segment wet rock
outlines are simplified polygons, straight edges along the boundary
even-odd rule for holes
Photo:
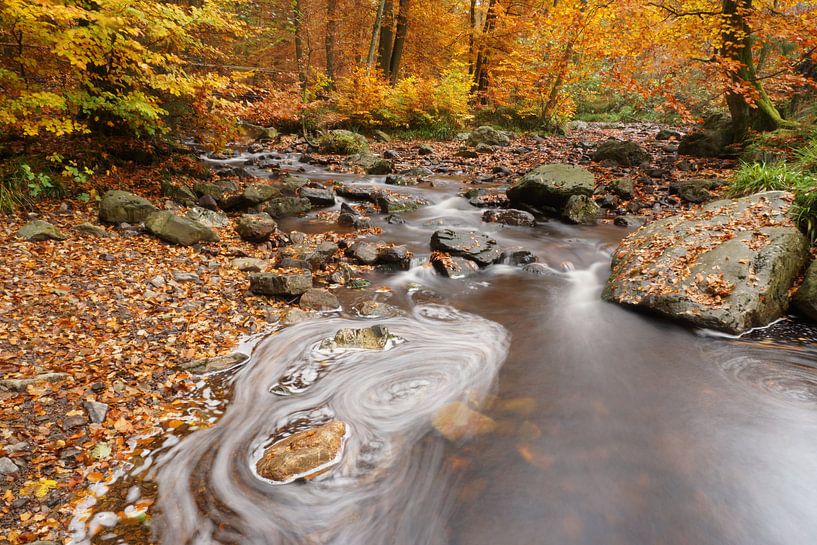
[[[281,187],[284,194],[291,196],[296,196],[301,188],[311,183],[311,180],[304,176],[291,175],[284,177],[281,181]]]
[[[389,332],[387,328],[381,325],[375,325],[367,328],[355,329],[349,328],[339,330],[334,337],[323,341],[319,347],[323,350],[349,349],[384,350],[389,343],[398,339]]]
[[[83,235],[96,237],[99,238],[109,238],[114,236],[102,227],[91,223],[87,222],[75,226],[73,229]]]
[[[386,177],[385,182],[387,185],[406,186],[410,186],[417,185],[418,182],[417,179],[410,178],[402,175],[390,175]]]
[[[550,274],[552,271],[545,264],[541,263],[531,263],[523,266],[522,269],[525,272],[537,276],[544,276]]]
[[[797,292],[794,299],[794,305],[797,311],[817,323],[817,260],[810,265],[806,272],[803,283]]]
[[[403,311],[396,307],[378,301],[373,299],[368,299],[355,303],[352,307],[352,309],[358,316],[366,318],[384,318],[402,315]]]
[[[90,400],[86,400],[83,404],[89,418],[92,423],[103,423],[106,417],[109,407],[107,404]]]
[[[267,449],[256,465],[256,470],[261,477],[277,482],[285,483],[300,478],[313,478],[329,470],[333,464],[338,462],[341,455],[343,444],[343,439],[346,433],[346,425],[341,421],[334,420],[315,428],[296,433],[281,441],[274,444]]]
[[[266,260],[247,257],[240,257],[233,259],[231,263],[232,267],[244,272],[261,272],[265,270],[267,266],[267,262]]]
[[[283,324],[288,325],[293,325],[304,321],[309,319],[313,317],[314,313],[305,311],[301,309],[295,308],[291,308],[282,316],[281,320]]]
[[[500,165],[496,166],[492,168],[492,173],[497,175],[504,176],[509,176],[513,174],[513,171],[507,167]]]
[[[623,215],[615,218],[613,223],[617,226],[628,228],[637,228],[643,226],[645,222],[644,218],[639,216],[627,215]]]
[[[268,240],[277,228],[277,224],[269,214],[263,213],[258,214],[243,214],[236,223],[236,231],[242,239],[250,242],[259,243]]]
[[[189,246],[202,242],[219,242],[219,236],[209,228],[198,222],[185,217],[177,216],[168,211],[152,213],[145,222],[146,229],[153,235],[167,242],[183,246]]]
[[[346,263],[340,263],[336,268],[330,275],[330,281],[337,284],[347,284],[352,278],[354,274],[354,270]]]
[[[351,164],[361,167],[369,175],[383,175],[391,173],[393,170],[393,163],[389,160],[370,153],[366,153],[357,155],[350,159]]]
[[[196,183],[193,187],[194,192],[200,197],[208,196],[217,202],[221,201],[229,194],[238,191],[238,186],[233,182],[229,180],[217,180],[213,182],[204,182]]]
[[[384,264],[393,265],[402,270],[408,270],[410,266],[412,254],[405,245],[388,245],[386,246],[379,246],[377,249],[377,263]]]
[[[17,233],[17,237],[33,242],[39,242],[47,240],[65,240],[67,237],[59,231],[57,227],[47,221],[39,220],[33,220],[20,228]]]
[[[388,194],[381,194],[376,197],[376,203],[382,213],[387,214],[392,214],[411,211],[423,206],[427,203],[422,200],[404,195]]]
[[[434,172],[430,169],[426,167],[420,166],[419,167],[415,167],[400,172],[400,174],[404,176],[411,177],[421,178],[433,176]]]
[[[431,255],[430,261],[435,270],[440,274],[448,278],[457,279],[465,278],[477,273],[480,267],[473,261],[457,256],[452,256],[448,254],[440,252],[436,252]]]
[[[197,374],[203,374],[222,371],[244,363],[249,360],[249,356],[239,352],[234,352],[224,355],[185,362],[179,365],[179,368]]]
[[[254,273],[250,275],[250,291],[255,294],[275,296],[282,296],[291,297],[301,295],[313,287],[312,274],[308,271],[300,271],[302,272],[278,273],[269,272],[265,273]]]
[[[145,221],[149,215],[156,212],[157,208],[146,199],[125,191],[112,190],[106,192],[103,196],[99,206],[99,219],[104,222],[117,224],[125,222],[130,223],[140,223]]]
[[[168,180],[163,180],[161,186],[162,195],[171,199],[176,202],[186,206],[192,206],[197,202],[198,198],[191,188],[186,185],[175,184]]]
[[[520,226],[535,226],[535,217],[530,213],[525,211],[513,209],[501,209],[499,210],[486,210],[482,216],[482,221],[490,223],[500,223],[505,225]]]
[[[635,142],[611,139],[600,144],[591,159],[596,162],[600,162],[622,166],[636,166],[645,161],[649,160],[650,156]]]
[[[484,234],[474,231],[458,231],[450,229],[443,229],[435,232],[432,236],[430,245],[432,250],[443,252],[473,261],[481,266],[486,266],[498,261],[501,256],[501,252],[495,240]]]
[[[325,133],[319,138],[317,143],[321,153],[340,155],[350,155],[367,153],[369,150],[368,142],[364,136],[347,130],[333,130]]]
[[[478,189],[468,191],[465,195],[469,200],[469,204],[478,208],[493,207],[505,207],[508,203],[508,198],[504,191],[500,189]]]
[[[401,225],[406,224],[406,220],[403,218],[399,216],[395,215],[389,215],[385,217],[386,224],[387,223],[391,225]]]
[[[466,142],[471,146],[476,146],[480,144],[503,147],[510,145],[511,141],[510,137],[505,133],[493,128],[489,126],[481,126],[471,132]]]
[[[300,190],[300,196],[309,200],[311,205],[317,207],[323,207],[334,206],[336,202],[335,192],[330,189],[314,187],[302,187]]]
[[[712,193],[708,190],[714,186],[712,180],[698,179],[689,179],[676,181],[670,184],[670,194],[676,194],[687,202],[694,203],[701,203],[706,202],[712,199]]]
[[[266,202],[274,198],[279,197],[281,193],[279,189],[267,184],[252,184],[245,188],[242,194],[242,198],[247,204],[247,206],[255,206]]]
[[[575,195],[570,197],[562,212],[562,217],[570,223],[586,225],[594,225],[598,219],[601,209],[592,199],[584,195]]]
[[[336,189],[338,195],[347,199],[354,200],[375,202],[377,198],[383,192],[379,187],[370,185],[365,185],[351,184],[340,186]]]
[[[453,402],[437,410],[433,416],[432,423],[435,430],[451,442],[458,442],[471,437],[492,433],[496,428],[496,421],[468,407],[464,402]]]
[[[225,214],[215,211],[200,207],[193,207],[185,214],[190,219],[196,221],[209,228],[222,228],[228,225],[229,220]]]
[[[312,207],[310,200],[306,198],[296,197],[282,197],[284,198],[270,200],[265,210],[271,217],[277,219],[299,215],[310,211]]]
[[[352,257],[363,264],[372,265],[376,263],[378,258],[378,250],[376,245],[372,243],[364,241],[357,241],[350,246],[346,251],[347,256]]]
[[[503,250],[500,259],[501,263],[514,266],[526,265],[537,261],[538,257],[528,250],[521,247],[511,247]]]
[[[11,475],[15,474],[19,472],[19,468],[10,458],[6,457],[2,457],[0,460],[0,476],[4,476]]]
[[[767,324],[783,315],[789,304],[788,291],[806,259],[808,243],[789,217],[793,196],[784,192],[766,192],[735,200],[722,200],[711,203],[688,215],[672,217],[652,223],[629,235],[614,253],[612,272],[603,295],[606,300],[629,306],[646,309],[673,319],[684,321],[696,326],[736,333]]]
[[[304,309],[322,311],[328,311],[337,309],[341,306],[337,297],[331,292],[325,289],[313,288],[306,291],[301,297],[298,305]]]
[[[592,196],[595,188],[595,179],[592,173],[581,167],[563,164],[550,164],[538,167],[525,174],[516,184],[507,191],[507,195],[512,204],[524,204],[540,208],[548,208],[559,211],[563,208],[571,196],[578,195]]]

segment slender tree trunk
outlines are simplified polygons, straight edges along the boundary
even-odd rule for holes
[[[399,10],[397,20],[396,33],[390,64],[390,80],[392,84],[396,83],[399,73],[404,48],[408,31],[408,18],[409,14],[410,0],[399,0]]]
[[[337,0],[327,0],[327,15],[325,41],[326,67],[326,73],[327,77],[330,81],[330,86],[333,86],[335,78],[335,46],[337,27],[336,13],[337,9]]]
[[[369,72],[374,64],[375,55],[377,48],[378,40],[380,36],[383,17],[385,6],[387,0],[381,0],[375,20],[372,33],[368,55],[367,60],[367,67]]]
[[[304,51],[301,33],[302,21],[302,17],[301,4],[300,0],[292,0],[292,12],[294,28],[294,40],[296,60],[299,80],[304,95],[306,94],[307,82],[307,78],[306,67],[304,63]]]
[[[728,90],[726,98],[733,124],[734,140],[738,142],[745,140],[750,130],[765,131],[775,130],[784,124],[782,117],[766,93],[761,83],[757,78],[752,50],[753,40],[752,31],[746,18],[752,8],[752,0],[723,0],[722,5],[724,17],[722,39],[724,44],[722,54],[740,66],[737,70],[730,71],[729,75],[733,85],[743,91]],[[752,95],[753,103],[747,101],[747,94]]]
[[[378,66],[386,77],[389,77],[391,73],[391,65],[392,51],[394,43],[394,11],[393,0],[385,0],[384,12],[382,18],[379,41],[379,53]]]
[[[484,104],[486,100],[484,95],[487,90],[489,85],[488,70],[489,59],[488,46],[483,43],[480,47],[477,56],[474,74],[474,86],[479,100]],[[488,39],[495,25],[497,0],[489,0],[488,8],[482,34],[483,40]]]
[[[475,59],[474,59],[476,40],[476,25],[477,27],[476,8],[477,0],[470,0],[469,17],[469,50],[468,54],[469,70],[469,75],[473,75],[475,67]]]

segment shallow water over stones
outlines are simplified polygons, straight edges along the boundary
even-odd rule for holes
[[[431,204],[402,215],[406,224],[389,223],[384,215],[372,215],[372,223],[383,228],[382,240],[406,246],[416,257],[409,271],[370,274],[368,290],[337,290],[344,311],[280,329],[257,342],[248,363],[202,383],[195,409],[211,416],[212,427],[162,439],[93,509],[99,522],[143,498],[157,498],[148,529],[143,525],[100,526],[93,540],[87,537],[88,524],[75,524],[75,542],[147,544],[151,538],[160,544],[481,545],[579,544],[812,545],[817,539],[817,329],[793,318],[737,338],[693,330],[601,301],[600,294],[610,268],[610,251],[626,231],[616,226],[574,226],[551,219],[528,228],[481,222],[483,212],[458,195],[462,181],[455,177],[432,177],[433,184],[389,188]],[[253,470],[265,447],[298,432],[337,419],[349,428],[339,462],[314,479],[281,485],[262,480]],[[519,245],[538,257],[534,273],[517,266],[494,264],[461,279],[445,278],[427,264],[431,234],[447,227],[480,232],[504,249]],[[321,343],[343,328],[358,329],[380,324],[403,341],[378,350],[321,350]],[[348,186],[381,186],[385,177],[339,174],[297,163],[297,157],[274,155],[269,161],[314,179],[341,181]],[[446,438],[433,427],[442,409],[453,405],[480,415],[469,419],[493,424]],[[337,228],[312,214],[303,219],[281,219],[282,228],[313,232]],[[352,308],[363,298],[399,310],[369,319]]]

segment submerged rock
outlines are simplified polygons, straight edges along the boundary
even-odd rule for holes
[[[168,211],[162,211],[150,215],[145,222],[145,226],[150,233],[167,242],[183,246],[189,246],[201,242],[219,242],[219,236],[209,228],[198,222],[185,217],[177,216]]]
[[[435,232],[432,236],[430,245],[432,250],[443,252],[473,261],[481,266],[486,266],[496,262],[501,258],[501,252],[495,240],[484,234],[474,231],[460,231],[449,229],[443,229]]]
[[[338,462],[342,451],[343,439],[346,433],[346,425],[343,421],[334,420],[320,426],[296,433],[285,439],[274,444],[267,449],[256,465],[256,470],[261,477],[277,482],[289,482],[297,478],[312,478],[330,469],[333,464]]]
[[[326,311],[338,309],[341,305],[337,297],[331,292],[325,289],[313,288],[306,291],[301,297],[299,302],[299,306],[305,309],[311,310]]]
[[[497,426],[494,420],[470,408],[464,403],[458,401],[449,404],[437,410],[432,419],[432,424],[436,431],[452,442],[458,442],[464,439],[493,432]]]
[[[614,253],[611,275],[603,295],[606,300],[644,309],[698,326],[736,333],[767,324],[783,315],[789,304],[788,291],[806,259],[808,243],[789,217],[793,196],[784,192],[766,192],[735,200],[723,200],[711,203],[688,215],[672,217],[649,224],[628,236]]]
[[[383,350],[388,345],[389,341],[398,339],[389,332],[386,327],[379,325],[375,325],[367,328],[357,329],[349,328],[339,330],[333,338],[324,340],[320,345],[321,350],[350,349]]]
[[[33,242],[38,242],[48,240],[65,240],[67,237],[59,231],[57,227],[47,221],[39,220],[35,220],[26,224],[17,231],[17,237]]]

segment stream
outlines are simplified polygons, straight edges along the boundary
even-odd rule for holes
[[[252,339],[252,359],[240,368],[204,380],[192,405],[214,425],[157,439],[155,447],[142,451],[95,504],[90,502],[72,524],[73,544],[148,544],[151,538],[162,545],[240,544],[245,545],[650,545],[815,545],[817,537],[817,328],[790,318],[738,338],[694,330],[603,302],[599,295],[609,272],[610,254],[627,230],[609,225],[573,226],[552,219],[533,228],[482,223],[482,211],[459,195],[464,182],[456,176],[438,176],[430,184],[389,189],[425,198],[431,205],[403,215],[406,225],[391,225],[379,214],[371,220],[384,231],[377,239],[407,245],[418,259],[410,271],[368,274],[372,284],[367,290],[336,289],[345,309]],[[254,474],[255,461],[270,440],[335,418],[349,425],[340,465],[314,480],[275,485]],[[503,247],[522,246],[539,257],[538,275],[509,265],[495,265],[467,279],[453,280],[438,275],[426,264],[432,232],[447,226],[491,234]],[[453,401],[466,401],[497,422],[494,432],[450,442],[431,428],[433,413]],[[325,354],[316,345],[343,327],[362,327],[381,323],[404,341],[382,352],[356,351]],[[298,162],[296,155],[272,155],[282,167],[319,181],[334,180],[347,184],[383,184],[383,177],[336,173]],[[403,311],[377,320],[357,317],[350,306],[368,295]],[[282,231],[320,232],[338,228],[312,214],[279,222]],[[144,523],[116,524],[116,513],[133,511],[144,498],[155,498],[147,527]],[[250,155],[214,163],[241,165]],[[253,174],[269,177],[269,172],[249,167]]]

